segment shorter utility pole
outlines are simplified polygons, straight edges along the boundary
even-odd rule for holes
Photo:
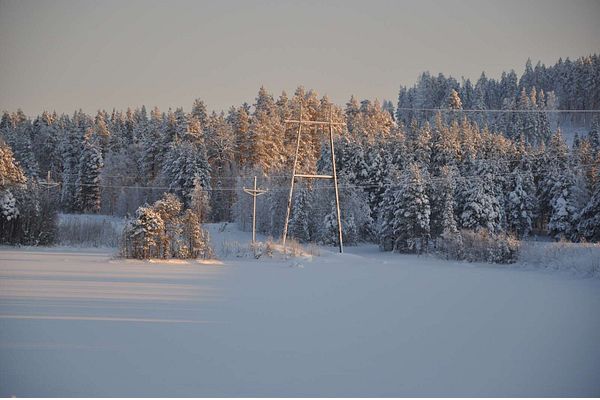
[[[252,234],[252,243],[254,244],[256,241],[256,200],[257,196],[261,195],[267,192],[269,190],[261,189],[257,189],[257,178],[258,177],[254,176],[254,184],[253,189],[248,189],[243,187],[244,192],[253,196],[253,211]]]

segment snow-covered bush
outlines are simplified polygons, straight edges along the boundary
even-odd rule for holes
[[[164,242],[164,235],[165,227],[164,222],[158,213],[151,207],[139,207],[136,213],[136,218],[125,227],[124,240],[123,255],[128,258],[136,258],[140,259],[155,258],[160,258],[165,252],[161,250],[161,246]]]
[[[564,241],[554,242],[540,242],[524,241],[519,258],[519,262],[526,266],[532,266],[536,268],[560,271],[569,271],[586,276],[593,276],[600,277],[600,244],[596,243],[572,243]]]
[[[243,258],[248,257],[254,252],[247,246],[243,245],[237,241],[233,241],[225,240],[220,243],[218,250],[218,255],[223,258],[227,258],[232,257]]]
[[[491,234],[485,229],[481,229],[476,231],[465,230],[461,231],[464,251],[464,256],[466,260],[472,262],[483,261],[493,263],[506,264],[513,263],[517,261],[520,243],[517,239],[507,233]]]
[[[56,244],[60,245],[84,247],[119,247],[121,233],[123,229],[123,219],[116,217],[101,215],[71,214],[61,214],[58,219],[57,238]]]
[[[496,234],[492,234],[486,229],[480,229],[476,231],[468,230],[462,230],[459,234],[445,236],[440,238],[438,247],[439,253],[449,259],[466,260],[470,262],[484,262],[504,264],[515,263],[518,258],[520,243],[517,239],[510,235],[504,233]]]
[[[456,260],[463,260],[465,257],[465,253],[464,244],[461,233],[457,231],[455,232],[446,232],[436,239],[435,243],[436,245],[436,252],[440,255],[447,259]]]
[[[182,204],[174,194],[165,194],[162,199],[158,200],[151,206],[145,206],[138,208],[135,219],[124,228],[121,250],[121,256],[128,258],[146,259],[151,258],[209,258],[213,256],[213,252],[209,244],[209,234],[202,227],[198,216],[190,209],[186,210],[181,216]]]

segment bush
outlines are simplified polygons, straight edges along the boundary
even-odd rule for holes
[[[146,259],[151,258],[177,258],[181,259],[198,258],[209,258],[213,256],[213,252],[209,244],[209,237],[208,232],[202,229],[198,215],[191,208],[182,213],[182,203],[173,194],[166,194],[163,198],[157,201],[151,206],[139,207],[136,213],[136,218],[124,228],[121,250],[121,256],[128,258]]]
[[[493,234],[484,229],[474,231],[472,230],[463,230],[456,234],[440,238],[438,250],[448,259],[466,260],[470,262],[485,262],[503,264],[515,263],[518,258],[520,243],[514,236],[503,233]]]
[[[60,214],[58,222],[57,244],[68,246],[97,247],[118,247],[120,243],[120,239],[123,223],[122,219],[114,217],[99,215],[73,214]]]
[[[532,266],[536,268],[546,269],[560,271],[568,271],[587,276],[600,276],[600,244],[596,243],[572,243],[564,241],[554,242],[539,242],[525,241],[519,259],[520,262],[527,266]]]

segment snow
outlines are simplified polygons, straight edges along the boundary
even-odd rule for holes
[[[600,279],[489,265],[443,261],[432,257],[382,253],[373,245],[360,245],[337,255],[334,248],[320,248],[320,255],[286,259],[279,253],[257,259],[247,253],[230,254],[217,262],[150,262],[114,259],[114,250],[88,249],[0,248],[0,396],[461,396],[600,396],[600,347],[597,340],[600,329]],[[220,244],[237,242],[240,249],[246,248],[250,233],[240,232],[232,225],[208,225],[216,250]]]

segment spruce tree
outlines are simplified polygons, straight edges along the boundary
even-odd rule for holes
[[[457,171],[453,168],[447,166],[443,166],[440,171],[440,176],[432,180],[429,197],[431,206],[430,229],[431,236],[435,238],[440,236],[445,233],[452,234],[457,233],[457,225],[455,215],[456,204],[455,200],[456,178]]]
[[[377,220],[378,230],[378,240],[380,249],[384,251],[391,251],[395,249],[396,243],[400,235],[400,231],[401,227],[395,213],[399,207],[399,189],[398,182],[400,179],[400,173],[396,166],[391,166],[388,170],[384,185],[385,190],[378,208],[378,216]]]
[[[396,242],[395,250],[402,252],[421,253],[427,250],[428,238],[429,240],[430,208],[429,199],[426,192],[425,183],[422,178],[421,172],[417,164],[411,164],[408,169],[404,174],[400,190],[398,194],[398,208],[394,214],[401,227],[400,234]]]
[[[100,147],[94,140],[92,136],[93,132],[90,127],[83,138],[82,151],[79,162],[79,173],[77,185],[78,189],[77,197],[79,210],[85,213],[97,213],[100,209],[100,175],[103,164],[103,160]]]
[[[562,238],[567,239],[571,237],[575,232],[576,222],[578,211],[576,196],[576,178],[574,173],[569,169],[561,173],[555,182],[552,191],[553,196],[550,202],[550,216],[548,224],[548,228],[549,234],[558,240]]]
[[[509,231],[516,234],[519,237],[527,236],[531,232],[534,218],[535,216],[536,200],[534,191],[533,178],[530,171],[521,171],[516,168],[511,177],[511,191],[508,193],[506,201],[507,213],[507,223]]]
[[[460,223],[463,228],[477,230],[482,228],[487,230],[492,233],[496,233],[502,231],[501,223],[502,219],[502,205],[498,195],[498,188],[496,187],[494,165],[486,160],[479,160],[473,162],[471,167],[469,168],[466,176],[461,178],[459,199],[460,203]]]
[[[171,145],[170,149],[166,157],[162,173],[166,183],[168,183],[170,190],[179,195],[186,205],[190,203],[193,191],[198,182],[206,190],[210,190],[210,167],[206,159],[205,152],[202,147],[198,147],[187,141],[177,141]]]
[[[295,190],[292,208],[292,214],[289,223],[289,235],[299,241],[303,242],[307,242],[311,240],[311,234],[309,225],[310,205],[310,195],[306,185],[298,185]]]
[[[600,184],[597,184],[596,188],[590,200],[580,214],[577,229],[578,236],[588,241],[596,242],[600,242]],[[597,182],[600,182],[600,169],[597,173]]]

